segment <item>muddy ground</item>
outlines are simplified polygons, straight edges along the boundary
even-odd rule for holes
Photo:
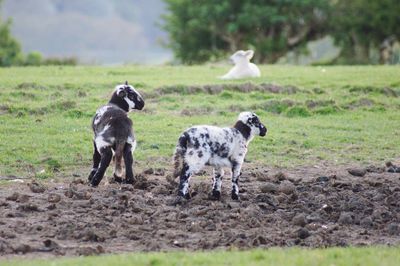
[[[241,198],[240,202],[230,200],[230,181],[225,177],[221,202],[208,199],[212,180],[208,175],[192,177],[191,190],[194,197],[181,205],[173,206],[177,187],[166,180],[164,170],[148,169],[138,176],[140,180],[134,186],[102,183],[99,188],[90,188],[84,182],[85,178],[62,182],[44,182],[40,184],[29,180],[19,183],[12,183],[0,186],[0,256],[5,257],[44,257],[58,255],[85,255],[134,251],[159,251],[225,249],[234,248],[245,249],[258,247],[262,248],[275,246],[286,247],[295,246],[320,247],[358,245],[400,245],[400,173],[388,173],[385,166],[371,166],[361,169],[353,169],[350,174],[347,167],[336,168],[324,166],[305,167],[289,170],[271,169],[246,165],[240,182]]]

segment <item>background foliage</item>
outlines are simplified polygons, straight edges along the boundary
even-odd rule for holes
[[[177,58],[188,64],[199,63],[218,58],[222,55],[233,52],[239,49],[253,49],[257,51],[255,61],[265,63],[274,63],[289,51],[303,51],[306,43],[326,35],[331,35],[343,50],[335,63],[371,63],[371,56],[380,57],[382,63],[386,63],[379,49],[385,41],[392,40],[396,42],[399,35],[400,15],[400,6],[397,0],[357,0],[353,1],[339,0],[334,1],[322,0],[254,0],[232,1],[226,0],[217,2],[209,0],[198,1],[182,0],[165,0],[170,13],[164,17],[165,23],[165,30],[169,33],[170,39],[169,45],[173,50]]]

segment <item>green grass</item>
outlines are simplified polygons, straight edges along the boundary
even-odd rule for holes
[[[240,111],[249,110],[257,112],[270,131],[266,138],[257,138],[252,142],[247,159],[261,165],[288,167],[313,164],[321,159],[335,164],[356,163],[360,164],[377,163],[399,157],[400,136],[400,97],[389,96],[391,92],[400,95],[400,67],[389,66],[339,67],[260,66],[264,77],[251,80],[223,81],[215,78],[227,71],[227,67],[209,65],[192,67],[152,66],[100,67],[79,66],[75,67],[46,67],[0,68],[0,175],[20,175],[44,178],[55,176],[64,177],[76,172],[84,174],[90,168],[92,147],[91,117],[98,107],[106,103],[115,85],[127,80],[136,86],[146,97],[145,111],[131,113],[139,146],[135,152],[136,165],[140,170],[149,167],[170,167],[170,159],[179,134],[187,127],[198,124],[232,125]],[[255,84],[269,83],[296,86],[299,90],[295,94],[255,91],[239,92],[234,86],[248,82]],[[226,89],[215,94],[193,88],[207,84],[226,84]]]
[[[21,260],[3,261],[1,265],[17,266],[21,265],[55,266],[90,265],[100,266],[111,265],[150,265],[154,266],[163,265],[243,265],[247,266],[260,265],[295,265],[299,266],[334,265],[339,266],[343,265],[354,266],[361,266],[378,265],[382,266],[397,265],[400,260],[400,248],[380,247],[356,248],[351,248],[307,249],[280,249],[276,248],[265,250],[239,251],[190,252],[148,253],[110,255],[91,257],[61,258],[43,260]]]
[[[70,177],[72,172],[86,175],[91,163],[92,145],[91,118],[98,107],[106,103],[114,86],[128,80],[147,96],[145,111],[131,113],[139,145],[135,153],[136,164],[139,169],[150,167],[170,167],[170,159],[178,137],[182,130],[195,124],[232,125],[240,111],[252,110],[258,113],[269,129],[269,133],[266,138],[257,138],[251,143],[247,159],[260,165],[288,167],[313,164],[324,161],[334,164],[360,164],[379,163],[399,157],[400,137],[400,98],[391,96],[393,92],[400,96],[400,68],[387,66],[339,67],[260,66],[264,77],[251,80],[223,81],[216,78],[227,71],[228,67],[210,65],[189,67],[149,66],[101,67],[66,67],[0,68],[0,175],[20,175],[41,178],[58,177]],[[397,265],[400,260],[400,248],[382,247],[338,248],[309,250],[303,249],[277,249],[229,252],[225,251],[186,253],[146,253],[80,258],[67,258],[44,260],[22,260],[2,261],[1,265],[211,265]],[[300,90],[293,94],[252,91],[247,93],[238,91],[234,86],[247,82],[257,84],[268,83],[296,86]],[[188,88],[207,84],[233,84],[219,93],[213,94]],[[163,87],[161,94],[155,89]]]

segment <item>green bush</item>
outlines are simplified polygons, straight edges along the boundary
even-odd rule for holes
[[[30,52],[26,57],[24,64],[24,65],[29,66],[37,66],[41,65],[43,61],[42,62],[42,57],[41,53],[37,52]]]

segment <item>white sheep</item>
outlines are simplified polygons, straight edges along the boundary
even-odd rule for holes
[[[233,61],[235,65],[228,73],[221,77],[219,78],[224,79],[238,79],[252,77],[260,77],[260,71],[258,67],[253,63],[250,63],[250,59],[252,58],[254,54],[254,50],[248,50],[246,51],[240,50],[236,52],[229,58]]]

